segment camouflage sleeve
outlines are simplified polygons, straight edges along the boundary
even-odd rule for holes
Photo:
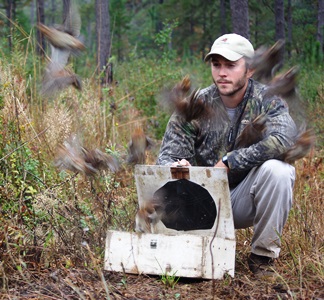
[[[193,124],[183,121],[177,114],[173,114],[170,119],[167,126],[162,143],[157,161],[157,165],[169,165],[178,160],[185,159],[193,165],[195,164],[195,148],[194,146],[195,142],[196,130]]]
[[[249,170],[254,167],[260,165],[267,160],[276,158],[278,157],[294,144],[297,133],[296,125],[289,114],[287,104],[282,100],[278,98],[275,98],[266,105],[266,112],[268,116],[267,129],[264,139],[257,143],[247,148],[238,149],[228,153],[228,158],[230,169],[233,171],[240,171]]]

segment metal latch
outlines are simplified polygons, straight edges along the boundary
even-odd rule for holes
[[[156,249],[157,247],[157,240],[151,240],[150,243],[150,248],[152,249]]]

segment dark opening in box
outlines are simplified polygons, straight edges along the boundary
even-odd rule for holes
[[[154,203],[158,203],[157,211],[160,210],[161,220],[166,227],[171,229],[188,231],[186,230],[211,229],[213,226],[217,215],[217,211],[215,203],[209,192],[201,186],[193,182],[186,179],[179,179],[181,180],[169,181],[154,193],[153,198]]]

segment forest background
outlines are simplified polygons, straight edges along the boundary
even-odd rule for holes
[[[50,52],[47,42],[39,33],[35,25],[38,21],[48,25],[61,24],[70,1],[34,1],[0,0],[0,261],[0,297],[6,299],[144,299],[319,299],[324,297],[323,240],[323,223],[322,210],[324,194],[323,141],[324,86],[323,67],[324,0],[222,1],[173,0],[139,1],[113,0],[77,1],[82,21],[81,38],[87,50],[69,60],[69,66],[82,78],[82,92],[69,88],[50,100],[40,95],[42,77]],[[115,155],[122,161],[127,155],[127,146],[134,128],[141,125],[147,135],[155,140],[155,147],[148,152],[146,164],[154,164],[169,115],[159,104],[164,89],[172,87],[188,73],[194,87],[204,87],[211,84],[210,68],[203,60],[215,38],[227,32],[236,32],[249,38],[256,49],[262,45],[270,46],[279,39],[285,39],[284,62],[283,70],[295,65],[299,65],[299,90],[306,123],[314,129],[317,137],[316,144],[310,155],[296,163],[297,179],[295,186],[295,202],[283,235],[283,247],[278,268],[283,281],[276,285],[254,282],[249,278],[245,260],[251,239],[251,230],[237,230],[236,278],[227,277],[216,282],[178,280],[174,273],[166,274],[158,278],[113,273],[102,271],[106,229],[133,231],[137,200],[132,166],[125,165],[119,173],[104,172],[94,178],[59,170],[53,164],[58,146],[73,133],[78,134],[86,148],[98,148]]]

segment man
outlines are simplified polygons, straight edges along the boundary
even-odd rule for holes
[[[249,59],[253,58],[254,52],[252,44],[242,36],[235,34],[226,34],[217,39],[204,60],[211,62],[211,71],[214,84],[200,91],[199,97],[213,112],[209,117],[203,116],[187,123],[180,114],[174,113],[170,119],[165,133],[157,163],[161,165],[175,165],[180,164],[184,166],[196,165],[201,166],[211,166],[227,168],[229,179],[235,229],[245,228],[253,226],[254,230],[251,247],[251,253],[248,259],[249,269],[258,277],[275,275],[273,268],[274,259],[279,256],[280,248],[280,237],[290,209],[292,204],[292,193],[295,177],[295,171],[292,166],[279,160],[280,156],[293,145],[297,132],[295,124],[289,114],[286,102],[276,96],[266,97],[264,93],[266,86],[252,79],[253,73],[248,64]],[[245,126],[261,115],[266,115],[266,130],[261,140],[252,145],[242,148],[237,147],[236,140]]]

